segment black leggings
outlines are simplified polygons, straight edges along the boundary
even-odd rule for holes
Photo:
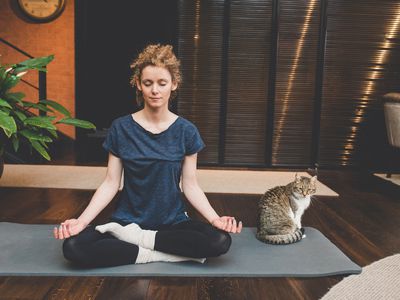
[[[188,220],[159,230],[156,234],[154,250],[187,257],[198,258],[215,257],[225,253],[229,250],[231,243],[231,238],[228,233],[215,228],[209,224],[194,220]],[[77,235],[66,239],[63,244],[63,252],[66,259],[78,265],[93,267],[102,267],[122,265],[135,263],[139,249],[137,245],[122,241],[107,233],[103,234],[95,230],[95,226],[90,225]]]

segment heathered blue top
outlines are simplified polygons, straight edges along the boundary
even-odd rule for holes
[[[179,186],[183,160],[185,156],[199,152],[205,146],[195,125],[182,117],[178,117],[172,125],[162,132],[155,134],[148,131],[135,121],[130,114],[113,120],[103,145],[104,149],[110,152],[122,160],[124,171],[124,185],[116,209],[112,215],[112,220],[122,223],[136,223],[144,229],[157,229],[165,225],[175,224],[188,219],[185,206],[182,200],[181,191]]]

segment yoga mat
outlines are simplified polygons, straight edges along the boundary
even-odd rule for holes
[[[104,179],[106,174],[106,167],[90,166],[37,165],[6,164],[4,168],[4,173],[0,180],[0,187],[26,187],[49,188],[60,188],[93,190],[97,189]],[[256,194],[264,194],[266,190],[278,185],[285,185],[294,180],[296,172],[270,171],[225,170],[198,169],[197,172],[198,182],[205,193]],[[338,196],[337,193],[322,183],[318,181],[316,195],[327,196]],[[302,176],[311,176],[304,172],[297,172]]]
[[[137,276],[146,277],[150,276],[191,277],[317,277],[344,274],[357,274],[361,272],[361,268],[344,255],[341,251],[317,230],[309,227],[305,227],[307,237],[298,243],[280,246],[264,244],[255,238],[255,228],[243,228],[242,233],[234,235],[231,248],[227,254],[216,258],[208,258],[204,264],[193,262],[168,263],[162,262],[104,268],[80,269],[72,266],[62,255],[62,241],[52,238],[53,225],[29,225],[1,222],[0,227],[0,276]]]

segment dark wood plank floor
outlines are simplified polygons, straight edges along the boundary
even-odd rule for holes
[[[334,276],[319,278],[155,278],[81,277],[0,277],[0,299],[253,299],[319,299],[335,284],[341,280],[343,276]],[[381,258],[400,252],[399,230],[400,226],[400,187],[364,172],[321,170],[318,178],[339,193],[341,197],[315,197],[303,220],[303,225],[317,228],[324,234],[355,262],[364,266]],[[71,217],[78,216],[90,199],[93,191],[54,189],[11,188],[0,188],[0,221],[15,222],[29,224],[39,223],[54,224]],[[233,215],[242,220],[246,226],[256,226],[256,206],[259,196],[247,195],[207,194],[211,203],[220,214]],[[94,221],[98,223],[105,221],[112,208],[112,204]]]

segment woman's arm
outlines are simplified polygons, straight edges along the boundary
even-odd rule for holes
[[[54,237],[60,239],[67,238],[72,235],[76,235],[86,227],[112,200],[118,191],[120,185],[123,169],[121,159],[109,153],[108,165],[105,179],[95,192],[89,204],[78,219],[69,219],[62,223],[60,227],[54,229]]]
[[[196,175],[197,163],[197,152],[196,154],[185,156],[182,169],[182,188],[185,195],[188,200],[193,206],[197,210],[214,226],[220,229],[230,232],[240,232],[242,227],[241,221],[237,226],[236,220],[232,217],[225,216],[221,218],[212,207],[204,193],[198,184]]]

